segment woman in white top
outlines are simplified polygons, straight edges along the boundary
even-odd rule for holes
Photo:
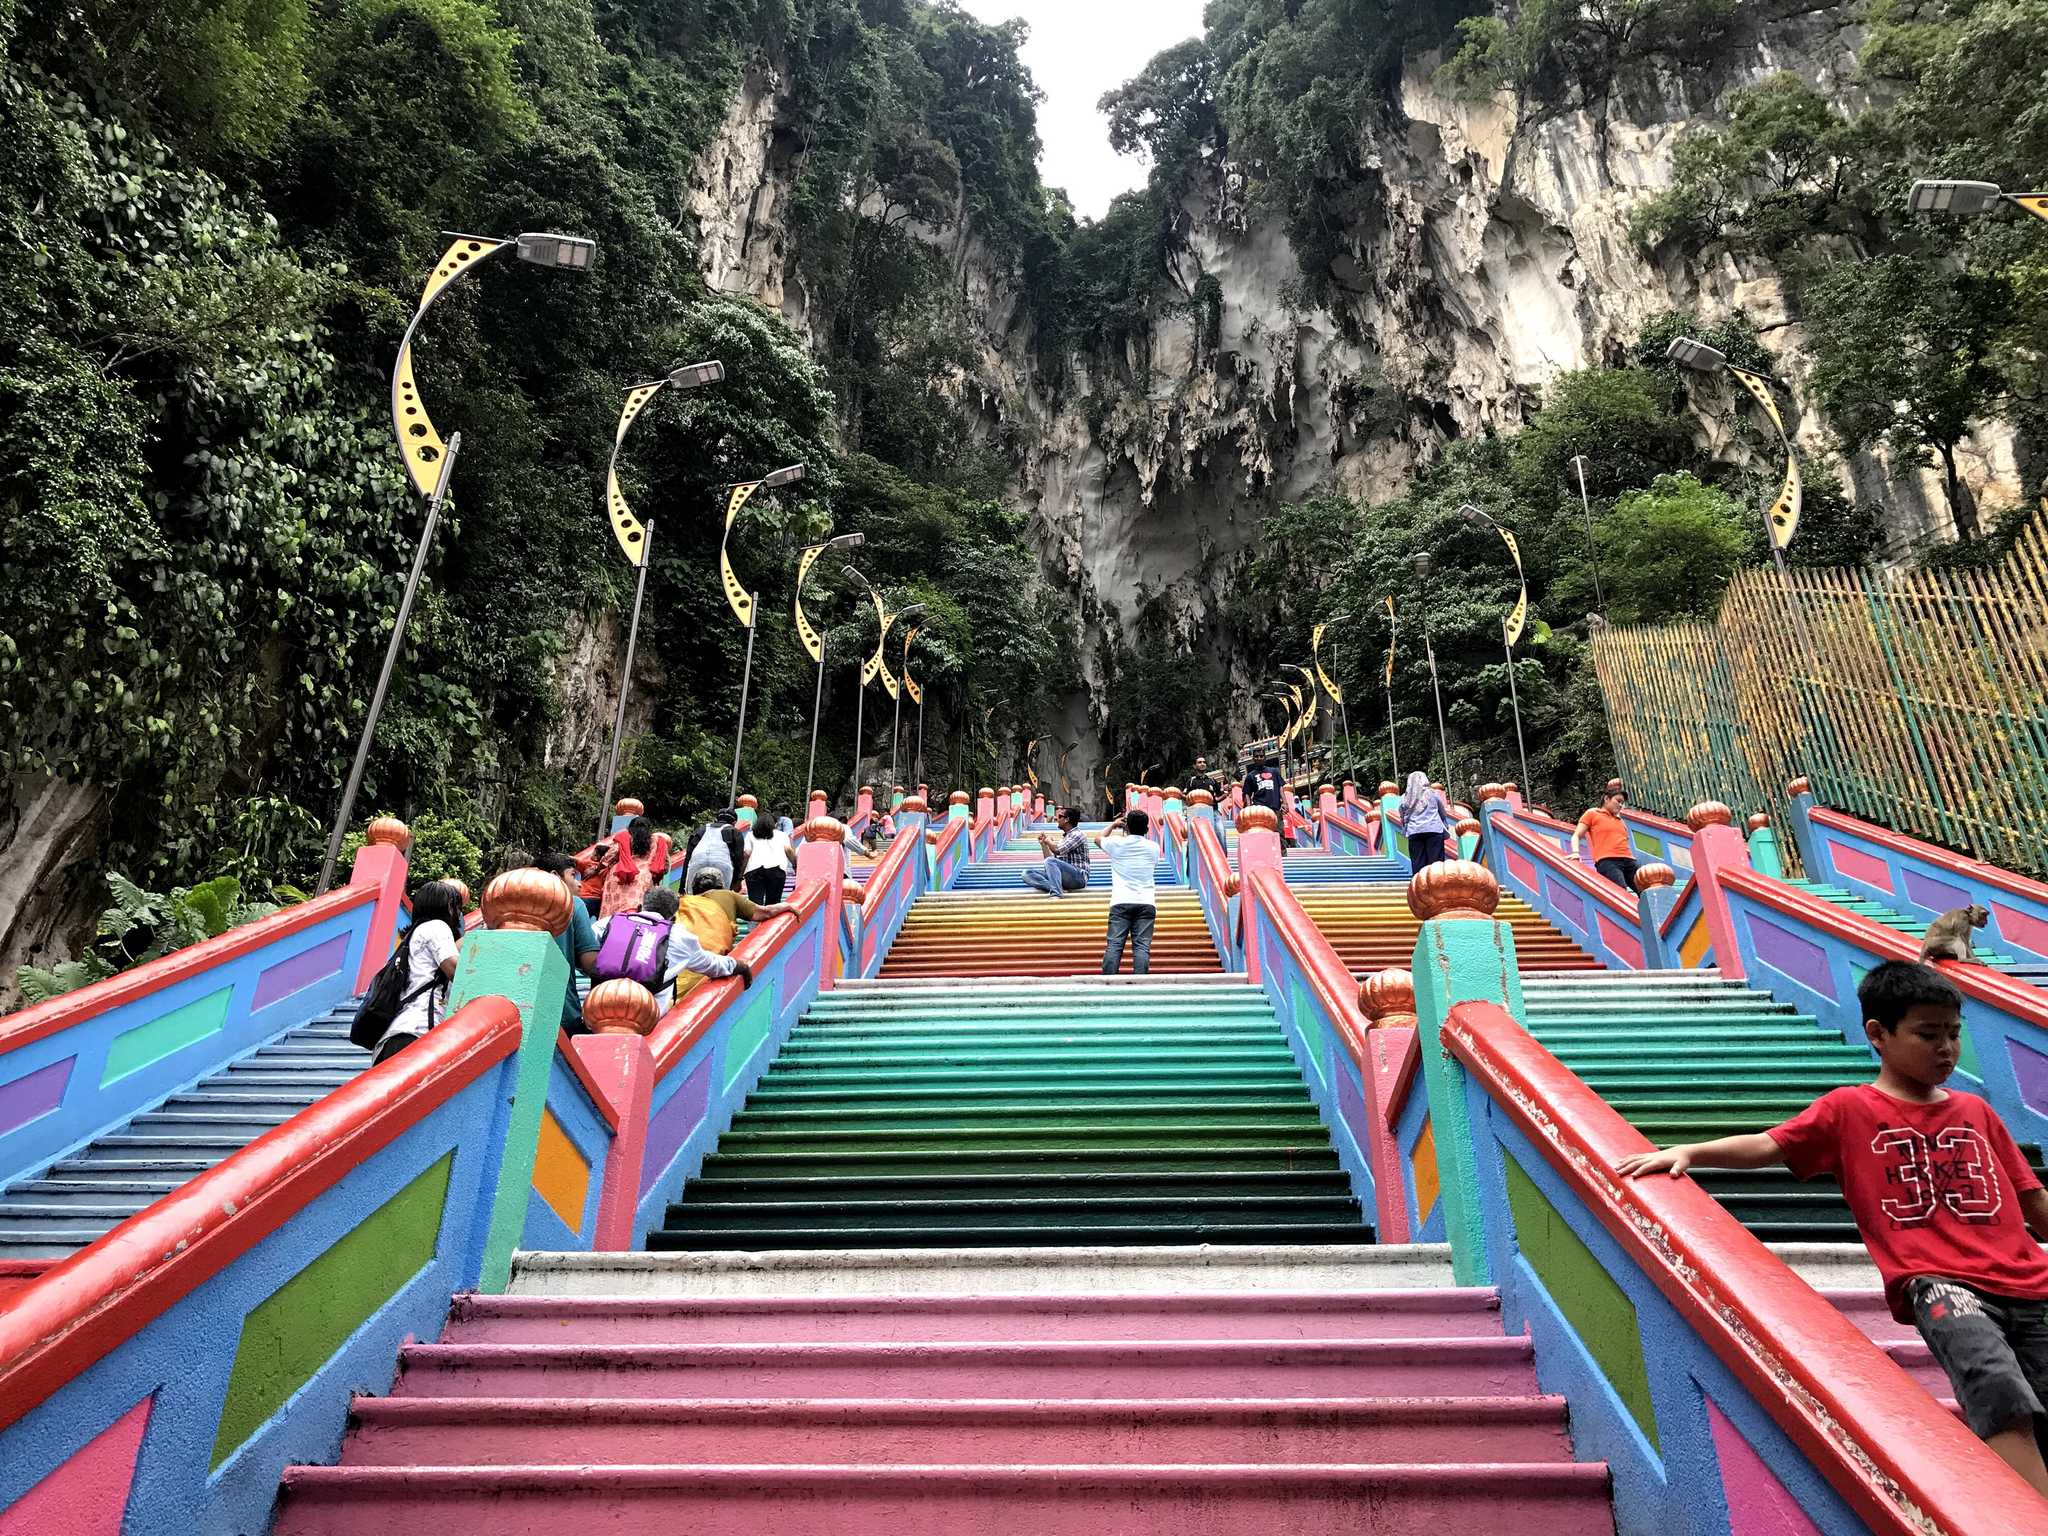
[[[765,816],[757,817],[751,855],[748,860],[745,879],[749,899],[757,905],[773,905],[781,902],[789,873],[793,870],[795,859],[790,820],[785,816],[774,823],[773,830],[765,833],[761,830],[767,823]]]
[[[445,1015],[451,979],[456,969],[460,937],[464,926],[461,891],[453,882],[439,881],[423,884],[412,896],[412,923],[402,939],[407,962],[401,997],[408,998],[377,1045],[373,1061],[381,1063],[429,1032]]]

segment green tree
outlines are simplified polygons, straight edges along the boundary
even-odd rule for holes
[[[2002,280],[1891,253],[1865,262],[1840,264],[1816,276],[1805,291],[1808,337],[1814,360],[1811,389],[1850,453],[1881,443],[1902,464],[1939,466],[1956,531],[1967,541],[1979,533],[1975,502],[1961,478],[1954,453],[1975,422],[1996,408],[2006,388],[1994,361],[1998,333],[2011,309],[2011,288]]]
[[[1718,608],[1728,582],[1751,548],[1750,514],[1725,493],[1682,473],[1658,476],[1648,489],[1621,496],[1598,523],[1611,620],[1618,623],[1660,622],[1674,618],[1711,616]]]

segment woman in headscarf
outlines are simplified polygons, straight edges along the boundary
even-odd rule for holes
[[[1446,836],[1452,823],[1452,811],[1444,795],[1432,787],[1424,771],[1410,772],[1399,808],[1402,828],[1408,841],[1412,872],[1417,872],[1445,857]]]

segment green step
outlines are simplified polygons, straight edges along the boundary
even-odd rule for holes
[[[1348,1196],[1231,1195],[1128,1197],[1114,1194],[1096,1197],[974,1199],[970,1198],[841,1199],[820,1201],[752,1199],[729,1203],[695,1197],[669,1207],[667,1225],[729,1230],[753,1230],[786,1226],[879,1228],[897,1226],[1047,1227],[1055,1225],[1080,1228],[1142,1224],[1179,1226],[1257,1222],[1358,1227],[1358,1207]]]
[[[650,1250],[769,1251],[794,1248],[1050,1247],[1075,1245],[1075,1229],[1059,1223],[1037,1227],[979,1226],[774,1228],[755,1231],[734,1231],[685,1225],[658,1228],[647,1235]],[[1241,1223],[1104,1225],[1084,1228],[1088,1245],[1139,1246],[1213,1244],[1352,1244],[1372,1242],[1371,1228],[1352,1223]]]
[[[812,1132],[863,1130],[935,1131],[942,1130],[1048,1130],[1080,1120],[1096,1130],[1140,1129],[1166,1125],[1194,1128],[1247,1124],[1311,1134],[1323,1130],[1317,1115],[1301,1101],[1266,1099],[1227,1104],[1156,1102],[1119,1103],[1113,1107],[1098,1103],[1066,1103],[962,1109],[777,1109],[771,1112],[745,1109],[735,1118],[734,1130]]]
[[[1296,1117],[1291,1124],[1274,1123],[1278,1116],[1257,1122],[1238,1118],[1198,1124],[1168,1119],[1142,1124],[1076,1124],[1071,1122],[911,1131],[896,1126],[855,1129],[752,1129],[735,1125],[718,1143],[721,1152],[775,1151],[834,1152],[965,1150],[1004,1151],[1038,1150],[1079,1152],[1108,1147],[1135,1146],[1173,1152],[1286,1149],[1318,1153],[1328,1148],[1327,1131],[1312,1117]]]
[[[1051,1172],[1020,1159],[1011,1172],[898,1174],[865,1170],[822,1176],[703,1176],[690,1183],[690,1200],[729,1204],[752,1201],[809,1200],[823,1202],[886,1199],[949,1199],[1115,1197],[1121,1199],[1226,1195],[1233,1198],[1300,1197],[1350,1199],[1349,1177],[1341,1170],[1266,1172]]]
[[[700,1180],[691,1182],[693,1190],[705,1179],[836,1177],[840,1176],[911,1177],[934,1175],[1009,1176],[1001,1171],[1019,1169],[1038,1178],[1111,1172],[1141,1178],[1179,1174],[1287,1174],[1320,1175],[1342,1172],[1336,1153],[1329,1147],[1241,1147],[1214,1152],[1124,1144],[1082,1149],[1038,1148],[1015,1152],[956,1149],[940,1155],[916,1152],[878,1151],[820,1156],[805,1152],[716,1152],[707,1158]]]

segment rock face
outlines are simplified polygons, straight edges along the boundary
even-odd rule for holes
[[[1168,599],[1183,638],[1235,674],[1240,640],[1213,617],[1230,574],[1271,508],[1330,482],[1366,496],[1387,496],[1454,437],[1519,427],[1555,374],[1617,359],[1648,319],[1673,309],[1748,318],[1798,386],[1798,327],[1774,273],[1721,255],[1700,263],[1644,256],[1627,233],[1631,208],[1671,183],[1673,146],[1685,126],[1721,115],[1729,92],[1791,69],[1848,107],[1864,105],[1853,79],[1859,31],[1824,12],[1772,23],[1708,72],[1643,71],[1619,83],[1604,120],[1570,113],[1518,129],[1506,103],[1453,100],[1432,85],[1437,57],[1409,60],[1395,115],[1361,127],[1367,165],[1381,184],[1375,215],[1352,230],[1329,307],[1301,305],[1296,259],[1279,224],[1247,201],[1242,168],[1225,166],[1185,200],[1186,249],[1172,278],[1189,300],[1125,358],[1077,360],[1080,382],[1055,395],[1035,374],[1028,325],[1011,286],[966,230],[925,231],[950,256],[981,345],[975,378],[938,381],[987,424],[1021,442],[1015,498],[1030,513],[1046,581],[1075,597],[1080,654],[1092,670],[1100,637],[1128,627],[1141,601]],[[744,288],[804,323],[788,264],[794,253],[780,219],[791,165],[768,91],[751,77],[692,183],[708,271],[720,288]],[[1865,456],[1847,467],[1860,496],[1882,500],[1900,540],[1950,532],[1936,481]],[[2015,480],[2011,443],[1991,433],[1965,458],[1974,487]],[[1102,757],[1083,691],[1054,731],[1079,739],[1070,768],[1091,774]],[[1826,428],[1808,413],[1796,426],[1805,448],[1826,451]],[[1701,419],[1701,438],[1725,446],[1732,422]]]

